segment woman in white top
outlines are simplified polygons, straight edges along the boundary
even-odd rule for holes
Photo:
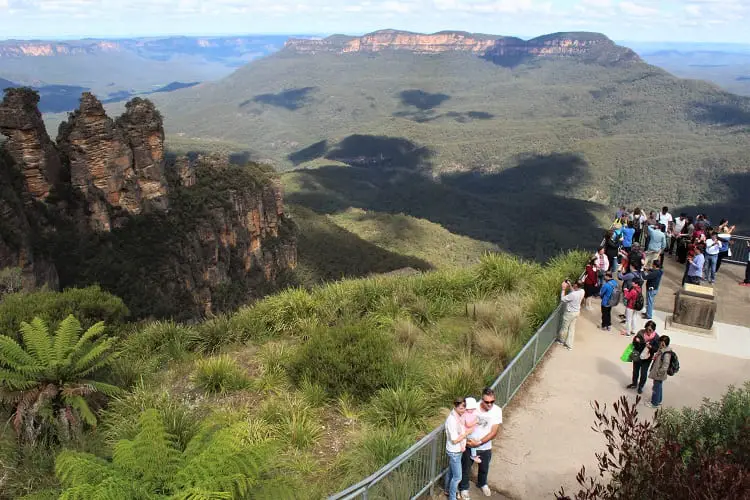
[[[453,402],[454,408],[450,413],[445,422],[446,442],[446,449],[449,461],[449,466],[445,478],[445,489],[448,494],[449,500],[456,500],[458,485],[462,477],[462,468],[461,459],[466,442],[466,438],[471,432],[464,427],[461,416],[466,412],[466,403],[465,398],[458,398]]]
[[[712,233],[710,238],[706,240],[706,245],[704,271],[704,279],[708,281],[712,284],[715,282],[718,257],[722,244],[718,237],[715,233]]]

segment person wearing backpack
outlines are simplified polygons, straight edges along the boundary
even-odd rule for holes
[[[651,401],[644,404],[651,408],[658,408],[662,405],[663,391],[663,383],[669,375],[675,374],[679,369],[679,364],[676,356],[670,347],[670,338],[665,335],[660,337],[659,342],[659,349],[654,356],[648,377],[653,380],[653,384]]]
[[[641,287],[642,280],[638,279],[634,280],[629,288],[624,289],[623,293],[626,303],[625,329],[621,333],[621,335],[630,336],[635,335],[635,329],[636,311],[642,309],[644,302]]]
[[[633,364],[632,377],[632,382],[626,389],[637,389],[637,394],[642,394],[648,375],[650,365],[654,356],[658,352],[659,346],[659,336],[656,332],[656,323],[653,321],[647,321],[643,330],[640,330],[632,340],[633,350],[631,356],[631,360]]]
[[[605,281],[600,290],[602,321],[601,328],[602,330],[611,331],[611,313],[612,307],[618,304],[620,300],[620,292],[617,281],[613,277],[612,272],[608,271],[605,274]]]

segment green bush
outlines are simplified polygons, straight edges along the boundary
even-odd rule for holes
[[[290,367],[291,376],[298,385],[304,379],[319,383],[333,398],[347,391],[362,399],[368,399],[379,389],[389,384],[388,377],[393,368],[392,354],[394,349],[393,339],[367,321],[362,321],[318,330],[298,352]]]
[[[169,320],[150,322],[127,337],[123,343],[124,353],[127,357],[147,358],[153,356],[157,357],[160,361],[179,360],[186,356],[196,342],[196,332],[192,326],[185,325]]]
[[[234,359],[225,355],[212,358],[204,359],[197,362],[196,370],[193,376],[193,381],[196,387],[208,394],[224,394],[228,392],[244,389],[248,387],[249,381],[246,374]]]
[[[71,288],[62,292],[48,291],[40,291],[28,293],[17,293],[4,296],[0,304],[0,335],[5,335],[12,338],[17,338],[21,322],[28,322],[37,317],[48,323],[50,328],[54,330],[58,323],[70,315],[76,316],[85,330],[101,320],[111,327],[116,327],[124,321],[129,313],[127,308],[121,299],[103,290],[96,285],[84,288]]]
[[[416,434],[413,429],[402,427],[390,428],[378,427],[368,428],[362,430],[361,437],[351,449],[345,453],[338,464],[342,472],[344,485],[352,484],[371,474],[394,459],[413,444]]]
[[[192,349],[200,353],[211,354],[219,350],[221,346],[235,342],[237,338],[233,329],[233,323],[230,317],[222,315],[202,322],[195,326],[191,344]]]
[[[699,408],[667,409],[659,414],[660,430],[663,435],[667,435],[679,443],[685,460],[690,461],[696,454],[715,454],[726,453],[734,461],[745,466],[750,465],[750,380],[739,388],[731,386],[719,401],[705,400]]]

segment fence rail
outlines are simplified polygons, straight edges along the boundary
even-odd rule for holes
[[[730,262],[740,264],[746,264],[748,261],[748,257],[750,250],[747,245],[747,242],[750,241],[750,237],[746,236],[735,236],[733,235],[730,241],[730,247],[731,256],[724,259],[725,262]]]
[[[440,425],[384,467],[362,481],[340,492],[329,497],[329,500],[366,500],[417,499],[430,492],[445,473],[448,465],[445,450],[445,436],[444,425]],[[491,385],[494,390],[497,404],[504,407],[509,403],[525,381],[542,359],[556,338],[562,316],[562,307],[559,305]]]

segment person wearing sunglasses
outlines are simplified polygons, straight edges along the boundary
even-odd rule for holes
[[[462,457],[462,478],[459,484],[461,499],[469,499],[469,480],[472,466],[475,462],[472,457],[470,448],[475,448],[477,454],[481,460],[478,465],[477,487],[488,497],[492,495],[490,488],[487,484],[487,480],[492,453],[492,441],[496,436],[502,421],[502,409],[495,404],[495,393],[490,387],[486,387],[483,391],[476,414],[477,418],[477,424],[467,441],[467,448]]]

